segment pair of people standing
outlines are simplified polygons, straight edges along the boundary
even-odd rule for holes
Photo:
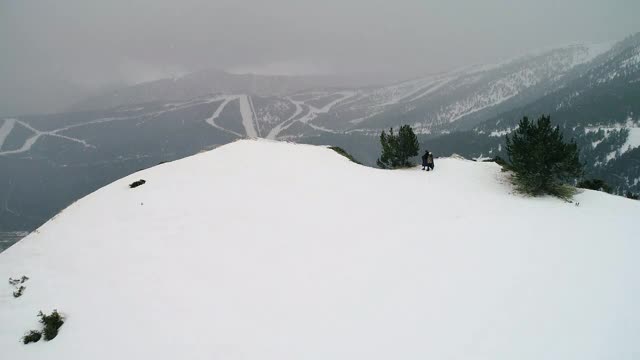
[[[422,157],[422,166],[423,166],[422,170],[427,170],[425,171],[434,170],[434,165],[433,154],[427,150],[426,150],[424,155]]]

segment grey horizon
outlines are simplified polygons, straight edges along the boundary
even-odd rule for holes
[[[485,1],[403,0],[393,2],[374,0],[327,0],[320,2],[247,0],[240,3],[229,0],[202,1],[198,0],[120,0],[89,2],[79,0],[34,2],[11,0],[1,0],[0,8],[0,115],[61,111],[74,102],[99,91],[208,68],[247,72],[297,75],[308,74],[360,74],[359,82],[380,82],[443,71],[470,64],[489,63],[538,49],[585,42],[607,42],[620,39],[640,30],[637,15],[640,11],[640,2],[631,0],[547,0],[525,1],[489,0]]]

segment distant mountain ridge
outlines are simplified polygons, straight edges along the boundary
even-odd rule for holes
[[[71,107],[69,111],[93,111],[151,102],[166,101],[182,101],[217,93],[254,95],[259,96],[284,96],[305,90],[316,88],[339,88],[353,86],[353,84],[361,84],[369,86],[377,82],[364,80],[362,75],[309,75],[299,76],[279,75],[237,74],[215,69],[207,69],[175,77],[146,82],[115,90],[91,97],[80,102]]]
[[[488,118],[492,115],[527,103],[563,86],[576,68],[586,63],[607,49],[578,45],[535,55],[522,57],[506,63],[492,66],[474,67],[385,88],[375,90],[370,94],[364,94],[361,100],[335,108],[335,114],[330,113],[316,121],[330,128],[334,123],[338,130],[376,133],[381,129],[401,123],[411,124],[419,133],[434,134],[468,128]],[[348,119],[354,108],[366,108],[368,112],[355,119]],[[389,100],[381,102],[378,98],[386,96]]]
[[[634,164],[639,149],[635,139],[639,113],[638,34],[610,47],[576,45],[530,55],[496,65],[472,67],[383,86],[302,88],[308,83],[274,77],[232,76],[229,83],[200,81],[208,76],[219,78],[227,76],[216,72],[158,81],[120,90],[119,95],[90,99],[75,111],[61,114],[0,118],[0,172],[10,174],[0,178],[0,232],[30,231],[76,199],[120,177],[161,162],[174,160],[242,138],[253,137],[342,146],[364,163],[373,164],[379,153],[377,137],[382,129],[407,123],[413,126],[424,145],[438,154],[458,153],[470,157],[504,155],[504,136],[524,114],[533,117],[549,112],[578,138],[590,176],[604,177],[619,191],[640,191],[640,177]],[[183,100],[156,100],[165,96],[183,96]],[[78,110],[110,105],[107,110]]]
[[[553,121],[561,126],[566,138],[574,138],[579,145],[589,176],[605,179],[619,193],[630,191],[640,194],[640,121],[640,33],[624,40],[597,58],[562,87],[528,104],[500,114],[477,125],[471,132],[445,135],[435,141],[445,149],[449,143],[461,144],[458,151],[470,156],[506,156],[503,136],[514,130],[522,116],[536,118],[542,114],[550,114]]]

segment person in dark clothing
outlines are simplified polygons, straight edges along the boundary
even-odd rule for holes
[[[432,170],[434,170],[434,162],[433,155],[432,153],[428,153],[427,158],[427,171]]]
[[[428,160],[429,152],[427,149],[422,157],[422,166],[423,166],[422,170],[426,170],[426,169],[428,165]]]

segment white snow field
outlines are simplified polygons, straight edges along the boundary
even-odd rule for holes
[[[497,165],[456,159],[437,159],[434,173],[416,169],[388,171],[358,166],[327,148],[259,140],[243,140],[188,158],[147,169],[117,181],[80,200],[0,255],[0,358],[9,360],[164,359],[346,360],[433,359],[636,359],[640,357],[640,242],[637,225],[640,218],[640,202],[588,190],[576,196],[579,206],[552,198],[528,198],[512,193]],[[19,341],[26,331],[38,328],[36,313],[58,309],[67,319],[55,340],[24,345]],[[8,277],[29,276],[23,296],[14,299]],[[129,190],[128,183],[144,178],[147,184]]]

